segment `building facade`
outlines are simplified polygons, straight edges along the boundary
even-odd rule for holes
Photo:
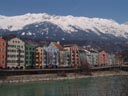
[[[20,39],[16,37],[12,38],[7,41],[7,67],[12,68],[24,68],[25,66],[25,43]]]
[[[76,68],[80,67],[80,59],[79,46],[75,45],[67,45],[64,47],[70,50],[70,62],[71,64],[70,63],[71,66]]]
[[[35,67],[40,69],[44,67],[44,48],[42,47],[37,47],[36,50],[36,66]]]
[[[84,49],[79,51],[80,55],[80,61],[81,67],[86,65],[89,64],[87,60],[87,55],[85,50]]]
[[[90,60],[90,65],[94,66],[98,66],[98,52],[94,51],[90,51],[90,58],[91,62]]]
[[[35,56],[36,52],[35,46],[29,44],[25,44],[25,68],[34,68],[36,63],[36,54]]]
[[[7,46],[6,40],[1,37],[0,40],[0,68],[6,68],[6,58],[7,54],[6,50]]]
[[[106,65],[110,64],[109,63],[109,58],[108,60],[109,56],[109,55],[106,51],[102,50],[104,51],[100,51],[98,54],[98,62],[99,66]]]
[[[71,63],[70,58],[70,51],[65,49],[64,52],[64,66],[67,67],[65,66],[70,67],[71,67],[70,64],[71,66],[70,61]]]
[[[65,53],[64,54],[64,65],[70,67],[71,67],[71,57],[70,52],[71,54],[70,50],[70,46],[64,46]]]
[[[109,65],[115,65],[115,54],[109,54]]]
[[[55,67],[59,66],[59,63],[60,59],[59,61],[60,56],[59,58],[60,54],[58,47],[55,45],[55,41],[54,43],[52,42],[48,45],[50,46],[44,47],[45,58],[44,62],[45,60],[44,64],[45,62],[45,66],[50,67]]]
[[[122,65],[123,64],[123,60],[121,52],[116,52],[115,55],[115,64],[120,65]]]
[[[59,60],[59,64],[58,67],[64,67],[65,66],[64,61],[64,56],[66,55],[65,52],[64,48],[61,46],[59,42],[51,42],[50,46],[51,45],[54,46],[56,49],[57,47],[58,53],[59,58],[58,56]]]
[[[91,65],[92,61],[91,63],[91,55],[90,51],[86,50],[84,50],[85,52],[87,63],[87,64]]]

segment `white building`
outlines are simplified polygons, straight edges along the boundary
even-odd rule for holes
[[[7,67],[12,68],[17,68],[15,67],[20,68],[24,68],[25,62],[25,43],[20,39],[16,37],[13,38],[9,39],[8,38],[7,45]]]

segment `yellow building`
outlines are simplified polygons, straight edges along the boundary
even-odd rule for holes
[[[40,68],[38,69],[45,67],[43,66],[44,64],[43,65],[44,61],[44,51],[43,47],[37,47],[36,50],[36,68]]]

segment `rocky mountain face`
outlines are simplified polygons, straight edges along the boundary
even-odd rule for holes
[[[67,41],[80,41],[84,43],[83,41],[87,42],[109,42],[114,42],[114,44],[121,42],[120,44],[122,44],[122,42],[127,42],[128,38],[128,25],[127,23],[123,24],[120,24],[113,20],[109,19],[95,18],[81,17],[67,16],[63,16],[49,15],[45,13],[35,14],[28,13],[28,14],[17,16],[0,16],[0,35],[14,34],[20,37],[25,38],[37,40],[55,40],[55,41],[59,40],[64,42]]]
[[[94,18],[82,17],[66,16],[61,16],[49,15],[45,13],[35,14],[28,13],[28,14],[17,16],[9,16],[11,17],[4,16],[0,16],[0,30],[1,34],[13,33],[23,36],[29,36],[27,37],[33,36],[37,38],[39,37],[40,38],[66,39],[81,39],[81,40],[90,38],[90,36],[92,40],[92,38],[103,39],[107,39],[122,38],[127,39],[128,37],[128,25],[126,24],[120,24],[115,21],[110,19]]]

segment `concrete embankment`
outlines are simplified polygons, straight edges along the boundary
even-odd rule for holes
[[[40,75],[42,74],[38,75],[24,75],[12,76],[8,76],[1,79],[0,80],[0,84],[11,83],[23,83],[28,82],[41,81],[54,80],[58,80],[73,79],[78,79],[82,78],[95,77],[109,76],[122,75],[127,75],[128,77],[128,72],[124,71],[99,71],[95,72],[91,72],[93,73],[91,75],[87,75],[75,73],[67,73],[66,76],[58,76],[58,74],[44,74]]]

